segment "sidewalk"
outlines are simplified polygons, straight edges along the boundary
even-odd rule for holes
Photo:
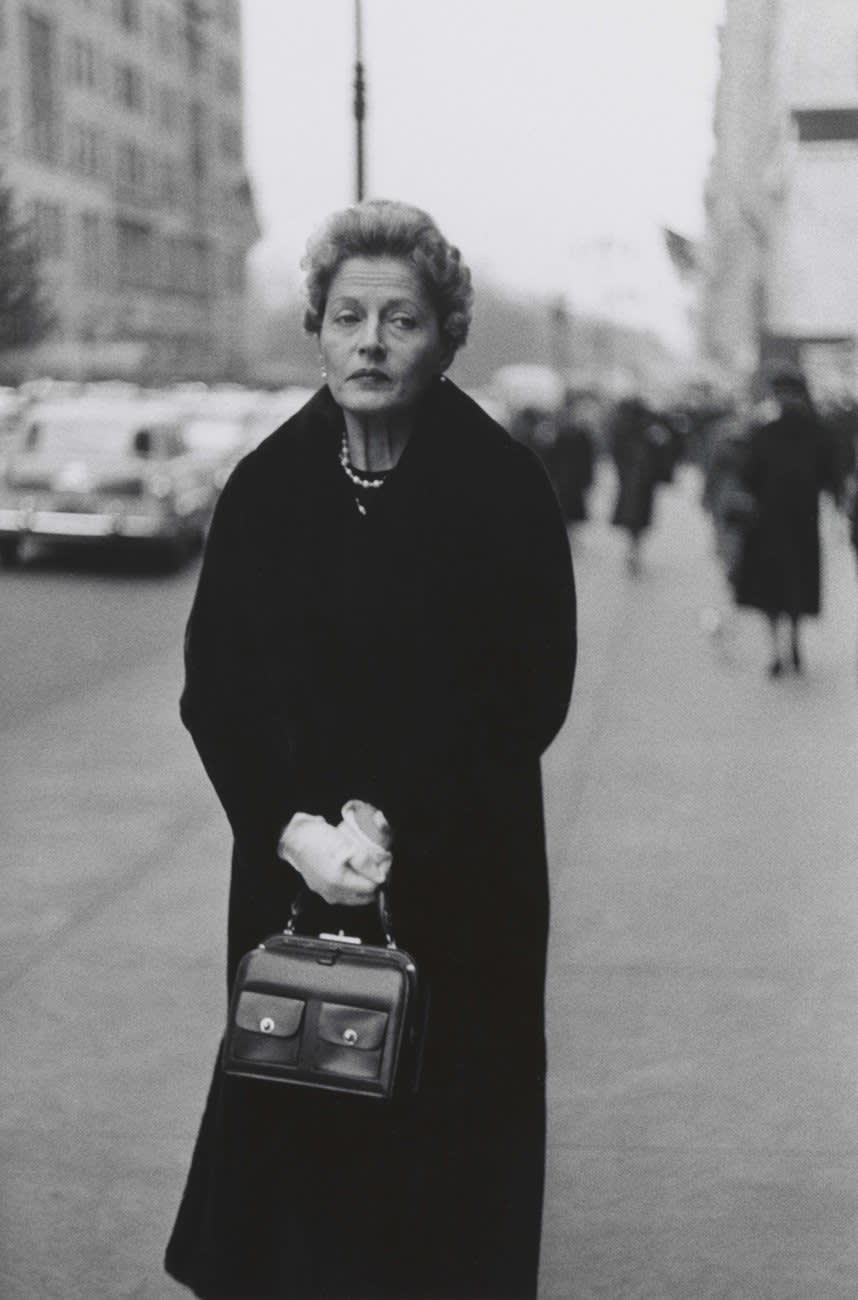
[[[827,519],[826,617],[807,633],[808,676],[771,683],[764,675],[767,651],[764,623],[751,613],[738,615],[722,641],[702,631],[700,612],[722,600],[705,523],[695,507],[695,477],[687,472],[664,495],[642,580],[625,578],[619,540],[594,523],[579,552],[582,657],[577,699],[565,736],[548,757],[547,777],[553,862],[553,941],[550,973],[551,1125],[542,1296],[567,1300],[853,1300],[858,1293],[858,740],[855,663],[857,587],[851,555]]]
[[[581,606],[581,664],[572,717],[545,761],[554,904],[549,997],[551,1118],[542,1293],[544,1300],[850,1300],[858,1293],[858,881],[856,583],[847,551],[831,551],[827,617],[808,633],[806,680],[767,681],[764,629],[744,615],[721,644],[701,630],[700,612],[719,598],[719,581],[689,475],[665,493],[641,580],[625,577],[620,538],[596,521],[575,542]],[[159,1264],[183,1182],[222,1022],[228,843],[225,823],[176,715],[181,627],[155,666],[107,683],[96,695],[58,705],[11,733],[3,788],[0,985],[3,1049],[0,1058],[0,1298],[6,1300],[174,1300],[187,1294],[166,1280]]]

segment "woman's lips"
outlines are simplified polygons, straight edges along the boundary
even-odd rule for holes
[[[361,370],[349,376],[349,380],[354,380],[360,382],[370,382],[374,383],[383,382],[389,382],[389,377],[383,371],[369,370]]]

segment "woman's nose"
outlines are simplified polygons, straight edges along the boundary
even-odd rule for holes
[[[380,319],[368,317],[364,323],[359,342],[359,348],[362,354],[375,355],[385,351],[385,347]]]

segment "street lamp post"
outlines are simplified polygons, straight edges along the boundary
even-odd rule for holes
[[[361,0],[355,0],[355,57],[354,80],[354,113],[356,136],[356,199],[359,203],[364,197],[365,180],[364,173],[364,137],[363,128],[366,110],[365,83],[362,55],[362,23]]]

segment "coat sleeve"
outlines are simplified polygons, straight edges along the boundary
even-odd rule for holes
[[[403,912],[429,953],[434,933],[443,933],[457,960],[472,962],[484,948],[471,941],[479,927],[489,925],[512,942],[511,927],[533,936],[532,960],[539,965],[547,913],[539,758],[564,723],[570,701],[576,660],[576,605],[570,548],[559,506],[542,466],[530,451],[515,443],[500,463],[486,469],[459,534],[457,586],[466,570],[464,598],[470,605],[468,647],[456,646],[461,676],[448,684],[446,676],[430,692],[424,725],[417,730],[413,749],[387,806],[385,790],[380,792],[396,833],[392,892],[394,915]],[[396,873],[409,881],[400,894]]]
[[[454,679],[442,677],[422,689],[422,725],[415,726],[416,751],[389,811],[412,825],[419,825],[428,849],[435,851],[433,827],[443,823],[460,835],[462,824],[474,824],[473,812],[502,800],[506,781],[517,782],[523,769],[530,771],[563,725],[570,702],[576,659],[576,601],[570,547],[558,503],[543,467],[534,454],[519,444],[512,444],[509,457],[486,472],[480,490],[480,506],[467,511],[467,523],[459,534],[458,566],[467,573],[463,596],[470,608],[455,654],[460,668]]]
[[[279,832],[295,810],[291,801],[291,765],[288,721],[275,713],[273,695],[266,678],[265,656],[261,653],[263,630],[260,606],[262,546],[255,533],[252,489],[244,462],[238,467],[219,498],[207,542],[202,569],[185,636],[185,682],[179,710],[230,822],[241,857],[250,863],[275,862]]]
[[[547,748],[563,724],[570,702],[576,662],[576,597],[569,541],[559,506],[541,463],[527,448],[513,444],[513,471],[505,491],[500,489],[494,528],[490,529],[491,553],[484,561],[494,617],[488,624],[481,665],[475,665],[475,697],[474,736],[484,753],[538,756]]]

